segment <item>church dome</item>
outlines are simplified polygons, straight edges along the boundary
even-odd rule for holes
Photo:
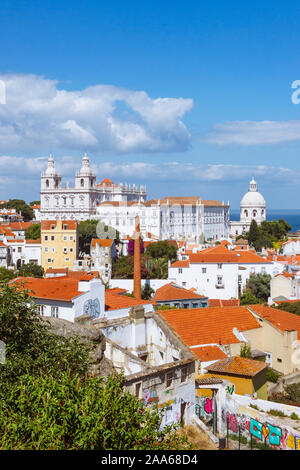
[[[48,161],[48,165],[45,174],[48,176],[56,176],[56,172],[55,168],[54,161],[52,154],[50,154]]]
[[[84,176],[87,175],[92,175],[93,173],[89,165],[89,159],[86,153],[85,153],[83,158],[82,160],[82,164],[80,172],[80,174]]]
[[[240,203],[241,208],[242,207],[246,206],[247,207],[265,207],[266,203],[264,198],[261,193],[259,193],[257,189],[257,185],[254,179],[252,179],[250,183],[250,187],[248,192],[244,195]]]

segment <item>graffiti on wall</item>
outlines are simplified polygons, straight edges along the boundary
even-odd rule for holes
[[[84,313],[89,315],[93,318],[98,318],[100,315],[100,303],[98,298],[94,299],[88,299],[88,300],[84,302],[84,308],[83,306]]]
[[[231,396],[234,392],[235,394],[235,385],[233,384],[232,383],[230,387],[229,385],[227,386],[226,387],[226,393],[230,394]]]
[[[144,404],[155,402],[159,401],[158,400],[157,391],[155,386],[153,386],[144,390]]]
[[[284,427],[277,426],[268,422],[262,422],[252,417],[243,414],[225,413],[223,409],[222,414],[222,419],[226,421],[229,430],[234,433],[242,432],[245,435],[251,436],[258,441],[265,442],[276,449],[295,449],[300,450],[300,436],[296,436]]]

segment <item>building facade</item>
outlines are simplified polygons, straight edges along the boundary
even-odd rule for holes
[[[41,222],[41,248],[42,252],[41,257],[41,264],[45,271],[50,268],[66,268],[73,269],[73,264],[77,257],[78,246],[77,243],[77,222],[68,220],[46,220]]]

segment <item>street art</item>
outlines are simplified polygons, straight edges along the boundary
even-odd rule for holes
[[[235,393],[235,385],[233,384],[230,386],[228,385],[225,390],[227,391],[225,392],[231,395],[234,393]]]
[[[222,411],[222,420],[226,420],[228,429],[234,433],[238,433],[240,431],[250,437],[251,435],[258,441],[265,442],[276,449],[294,449],[300,450],[300,436],[295,436],[289,431],[283,427],[277,426],[268,422],[263,422],[249,416],[232,413]]]
[[[151,403],[149,402],[154,402],[158,401],[157,392],[155,386],[153,386],[149,389],[145,389],[144,392],[144,404]]]
[[[84,314],[88,314],[89,315],[93,318],[98,318],[100,315],[100,303],[98,298],[94,299],[90,299],[86,301],[85,301],[83,309],[84,310]]]

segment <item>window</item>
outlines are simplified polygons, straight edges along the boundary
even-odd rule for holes
[[[65,236],[67,235],[63,236],[63,241],[67,241],[67,236]]]
[[[218,269],[222,269],[222,264],[221,263],[217,263],[219,264],[217,265]]]
[[[66,254],[68,250],[65,246],[63,249],[64,254],[65,252]]]
[[[142,383],[140,382],[135,384],[134,385],[134,392],[136,397],[139,398],[141,397]]]
[[[44,239],[46,241],[48,241],[48,236],[45,236]]]
[[[186,286],[186,282],[182,282],[182,286],[185,287]]]
[[[183,304],[184,308],[187,309],[189,308],[189,304]]]
[[[69,248],[70,253],[74,252],[73,251],[73,247]]]
[[[179,268],[178,271],[179,274],[183,273],[182,272],[182,268]]]
[[[173,384],[173,374],[174,373],[170,372],[166,374],[166,388],[171,388]]]
[[[53,230],[55,229],[55,225],[53,223],[51,226],[52,231]]]
[[[206,268],[202,268],[202,273],[206,273]]]
[[[45,247],[44,251],[47,252],[48,252],[48,247]]]
[[[37,305],[37,309],[38,315],[39,313],[42,317],[44,313],[44,305]]]
[[[54,241],[55,240],[55,236],[51,236],[51,241]]]
[[[68,226],[67,225],[63,225],[63,230],[67,230],[68,228]]]
[[[51,316],[57,318],[58,318],[58,306],[51,306]]]
[[[188,369],[187,367],[183,367],[181,370],[181,383],[183,383],[187,381],[188,375]]]
[[[18,253],[22,252],[22,247],[18,247]]]
[[[73,241],[73,236],[71,234],[70,239],[70,241]]]
[[[52,263],[52,259],[50,257],[48,260],[47,258],[47,263]]]

